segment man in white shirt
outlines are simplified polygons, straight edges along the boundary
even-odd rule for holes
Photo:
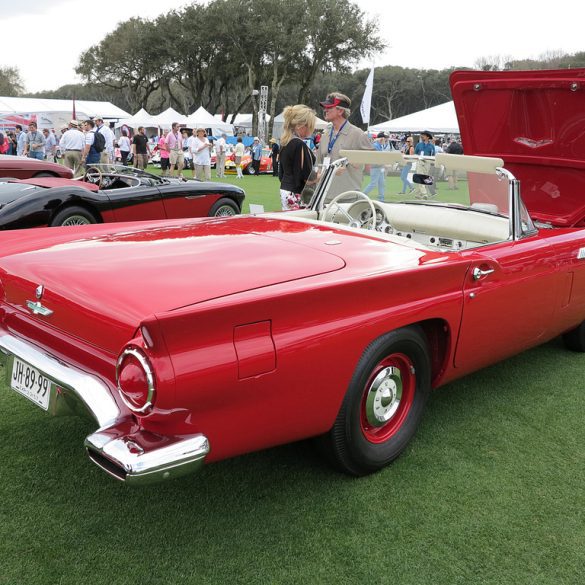
[[[227,136],[224,132],[215,144],[216,160],[216,176],[219,178],[225,178],[225,170],[226,148],[226,140]]]
[[[103,118],[101,116],[97,116],[94,120],[96,127],[96,132],[100,132],[104,136],[105,142],[105,147],[100,156],[100,164],[113,164],[115,156],[114,155],[114,146],[115,136],[112,130],[104,124]]]
[[[76,175],[81,165],[81,161],[82,151],[85,146],[85,136],[79,129],[79,122],[76,120],[71,120],[68,127],[68,130],[62,135],[59,146],[64,158],[64,165],[73,170]]]

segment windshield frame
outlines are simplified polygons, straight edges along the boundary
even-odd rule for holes
[[[477,213],[496,215],[507,218],[509,223],[509,240],[517,240],[534,235],[539,232],[520,197],[520,181],[508,170],[503,167],[503,160],[490,157],[473,157],[462,155],[447,155],[427,156],[405,155],[398,151],[383,152],[371,151],[341,151],[342,157],[325,166],[317,169],[318,182],[310,199],[305,205],[318,213],[320,217],[328,206],[327,195],[337,171],[349,164],[390,164],[395,163],[404,164],[421,160],[430,161],[434,164],[448,164],[450,168],[476,173],[494,174],[501,180],[507,181],[507,189],[508,209],[506,213],[500,212],[496,213],[477,207],[434,200],[407,200],[399,202],[385,202],[389,204],[401,204],[447,207],[455,208]]]

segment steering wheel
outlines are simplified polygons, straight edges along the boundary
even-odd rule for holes
[[[370,197],[362,192],[355,190],[348,190],[336,196],[329,204],[326,211],[325,216],[330,218],[333,223],[340,223],[335,221],[335,217],[339,213],[345,217],[349,222],[350,227],[355,227],[375,230],[376,226],[376,212],[375,207]],[[354,217],[351,213],[352,208],[358,203],[357,201],[351,204],[347,210],[339,205],[339,200],[349,196],[356,196],[365,201],[369,204],[371,215],[363,221],[359,217]],[[332,213],[333,205],[338,209]]]
[[[102,172],[98,167],[94,166],[87,167],[82,181],[95,184],[100,188],[102,187],[103,176]]]

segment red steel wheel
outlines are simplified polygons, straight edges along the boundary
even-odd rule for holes
[[[431,385],[431,366],[427,339],[421,327],[414,325],[389,332],[375,339],[364,351],[356,367],[333,427],[328,433],[320,438],[321,445],[335,466],[349,474],[359,476],[379,470],[397,458],[413,437],[420,421]]]
[[[365,438],[372,443],[383,443],[393,436],[402,425],[408,414],[413,403],[415,393],[416,375],[413,364],[408,355],[397,353],[389,356],[381,361],[374,369],[365,386],[361,407],[361,429]]]

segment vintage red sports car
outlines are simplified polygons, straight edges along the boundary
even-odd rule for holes
[[[585,351],[585,205],[582,198],[585,69],[556,72],[465,72],[453,74],[452,83],[465,150],[478,156],[405,157],[398,152],[346,151],[329,167],[317,167],[303,194],[304,210],[253,216],[35,230],[0,234],[0,348],[9,388],[54,415],[87,411],[98,427],[84,440],[89,457],[109,474],[128,483],[145,484],[194,472],[201,464],[308,437],[319,437],[336,466],[355,476],[376,471],[398,457],[414,435],[431,389],[562,334],[570,349]],[[416,192],[407,200],[374,201],[363,194],[365,165],[392,167],[414,162]],[[439,166],[450,182],[434,183]]]
[[[0,155],[0,177],[8,177],[22,179],[37,177],[54,177],[73,178],[73,172],[68,168],[63,165],[47,161],[43,161],[32,158],[18,156]]]

